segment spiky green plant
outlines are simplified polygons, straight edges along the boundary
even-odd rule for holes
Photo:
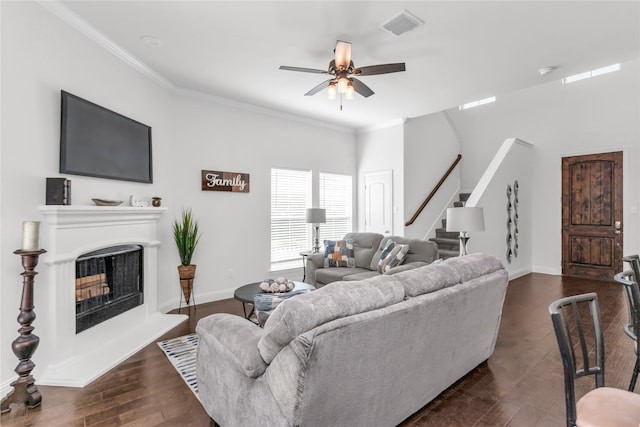
[[[181,221],[175,220],[174,222],[173,229],[174,239],[176,243],[182,265],[191,265],[191,260],[200,237],[198,230],[198,224],[197,220],[193,219],[191,209],[183,209],[181,219]]]

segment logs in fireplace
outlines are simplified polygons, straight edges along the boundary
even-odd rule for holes
[[[76,334],[107,320],[143,304],[144,283],[143,278],[143,247],[139,245],[120,245],[86,253],[77,258],[76,263],[75,303],[76,309]]]

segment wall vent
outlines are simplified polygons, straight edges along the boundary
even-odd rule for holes
[[[407,10],[403,10],[381,24],[379,27],[385,31],[398,37],[424,24],[424,22]]]

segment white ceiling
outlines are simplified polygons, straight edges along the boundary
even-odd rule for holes
[[[113,42],[178,87],[265,108],[350,128],[364,128],[430,113],[489,96],[504,94],[580,72],[640,57],[640,2],[632,1],[305,1],[63,1],[64,5]],[[328,77],[321,75],[277,70],[280,65],[327,69],[337,39],[352,42],[352,58],[356,67],[383,63],[406,62],[406,72],[360,78],[376,92],[366,99],[358,95],[351,101],[345,101],[341,112],[339,100],[328,100],[324,91],[312,97],[302,95]],[[426,24],[398,38],[378,28],[380,24],[404,8],[423,20]],[[162,45],[155,47],[141,41],[141,36],[154,36]],[[558,66],[556,71],[541,77],[536,70],[546,66]]]

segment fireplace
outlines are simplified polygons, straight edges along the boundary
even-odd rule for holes
[[[37,307],[36,333],[40,338],[34,375],[40,385],[70,386],[83,387],[188,318],[186,315],[165,314],[158,311],[158,250],[161,244],[158,238],[158,220],[167,209],[163,207],[136,208],[132,207],[64,206],[49,205],[38,208],[45,218],[42,236],[42,247],[46,249],[36,299],[40,301]]]
[[[83,254],[76,259],[75,301],[76,325],[76,334],[136,307],[143,304],[144,285],[143,276],[143,247],[139,245],[119,245]]]

